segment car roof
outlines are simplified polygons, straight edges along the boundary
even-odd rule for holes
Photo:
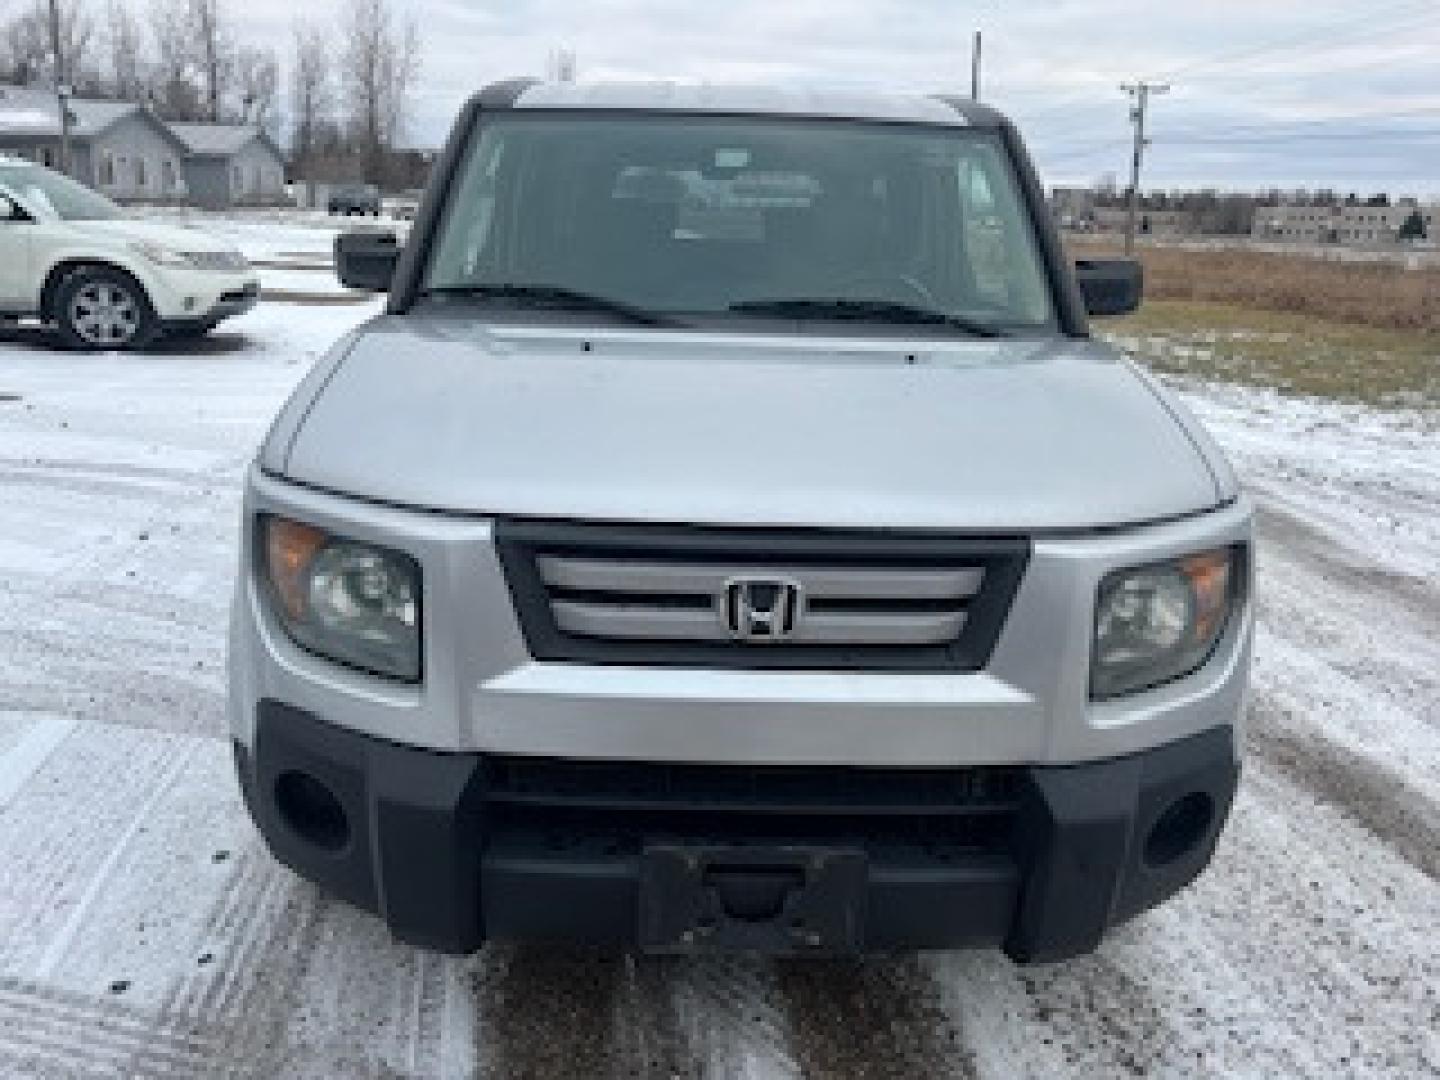
[[[519,110],[578,109],[819,117],[954,126],[994,126],[1002,121],[998,113],[968,100],[937,95],[773,86],[667,82],[516,82],[495,84],[480,95],[483,105],[504,104]]]

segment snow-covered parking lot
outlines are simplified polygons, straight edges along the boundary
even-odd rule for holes
[[[393,942],[378,922],[331,900],[271,862],[241,808],[224,728],[223,639],[235,557],[240,473],[273,412],[319,350],[374,306],[268,301],[200,345],[129,356],[63,354],[28,329],[0,333],[0,1076],[997,1077],[1437,1075],[1440,1071],[1440,426],[1435,415],[1386,415],[1239,389],[1191,386],[1186,395],[1232,454],[1261,507],[1260,622],[1247,771],[1235,814],[1210,873],[1171,904],[1118,931],[1091,959],[1024,970],[991,953],[885,958],[842,964],[662,959],[505,945],[464,960],[420,953]],[[268,243],[275,263],[324,251],[329,234],[317,226],[308,247],[289,234],[254,225],[246,248]]]

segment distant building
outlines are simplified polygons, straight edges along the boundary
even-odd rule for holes
[[[209,209],[220,209],[245,205],[274,205],[289,201],[285,185],[283,154],[273,140],[261,127],[251,125],[193,123],[177,123],[169,125],[188,150],[185,160],[186,181],[194,204]]]
[[[1196,230],[1194,215],[1187,211],[1179,210],[1149,210],[1141,208],[1136,213],[1136,230],[1138,235],[1170,237],[1194,234]],[[1093,211],[1092,219],[1096,230],[1106,232],[1120,232],[1126,229],[1129,215],[1127,208],[1101,207]]]
[[[1311,206],[1290,205],[1257,208],[1252,233],[1253,238],[1297,243],[1344,244],[1395,243],[1406,221],[1418,210],[1425,222],[1427,235],[1433,239],[1437,236],[1435,229],[1440,220],[1440,207],[1419,205],[1412,200],[1402,200],[1390,206],[1351,205]]]
[[[1051,193],[1050,206],[1055,219],[1063,229],[1085,230],[1093,227],[1094,213],[1097,201],[1096,194],[1092,188],[1072,187],[1054,187]]]
[[[188,149],[168,126],[143,106],[130,103],[72,99],[66,103],[70,116],[71,176],[120,202],[181,202],[188,198],[184,164]],[[0,150],[59,168],[61,128],[56,96],[28,88],[0,87]]]

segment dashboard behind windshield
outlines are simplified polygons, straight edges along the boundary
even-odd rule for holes
[[[430,291],[459,291],[491,285],[549,285],[668,314],[736,316],[779,300],[835,300],[902,305],[996,327],[1041,327],[1054,322],[1051,298],[1038,247],[1008,158],[995,132],[971,128],[763,117],[525,115],[518,113],[484,119],[461,162],[421,284]]]

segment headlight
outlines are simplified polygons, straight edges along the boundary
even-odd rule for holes
[[[289,635],[304,648],[342,663],[405,682],[419,682],[421,675],[421,573],[418,564],[404,553],[335,536],[311,525],[263,515],[259,520],[265,577],[272,606]]]
[[[1091,668],[1091,698],[1110,698],[1154,687],[1190,674],[1207,660],[1227,623],[1239,579],[1238,562],[1241,549],[1229,548],[1164,563],[1114,572],[1103,580],[1098,591]]]
[[[133,241],[130,246],[132,250],[157,266],[173,267],[192,265],[188,255],[160,244],[147,241]]]

